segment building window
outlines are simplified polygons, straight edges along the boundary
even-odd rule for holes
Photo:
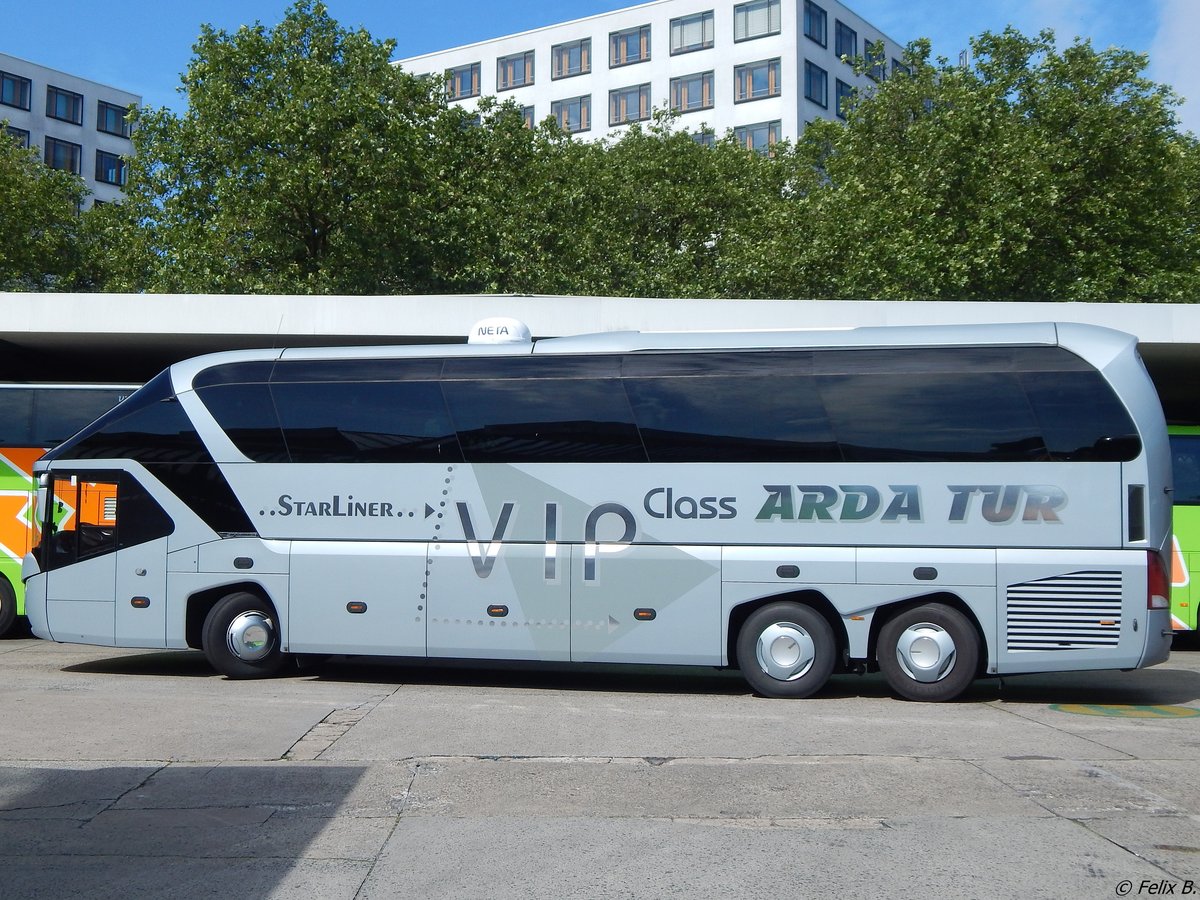
[[[844,119],[853,101],[855,90],[852,86],[836,78],[836,102],[835,111],[837,116]]]
[[[827,15],[824,9],[811,0],[805,0],[803,26],[806,37],[823,47],[827,47]]]
[[[690,136],[694,142],[702,146],[711,148],[716,146],[716,138],[714,132],[710,130],[703,130],[703,131],[692,133]]]
[[[835,53],[839,58],[846,57],[852,59],[857,56],[857,32],[839,20],[835,20]]]
[[[670,54],[674,55],[712,48],[714,44],[714,14],[712,10],[674,19],[670,21],[671,43]]]
[[[591,101],[590,94],[558,101],[551,103],[551,114],[563,130],[572,133],[590,130],[591,124]]]
[[[530,106],[521,107],[521,114],[525,127],[532,129],[536,126],[535,113],[535,107],[531,104]]]
[[[5,132],[7,136],[15,141],[21,148],[28,149],[30,146],[30,132],[13,126],[5,126]]]
[[[827,82],[828,78],[826,70],[806,60],[805,65],[805,98],[823,107],[827,107]]]
[[[670,103],[672,112],[682,113],[712,108],[714,104],[713,97],[713,72],[710,71],[671,79],[670,84]]]
[[[734,132],[735,140],[747,149],[762,153],[767,153],[773,145],[780,140],[781,126],[779,120],[751,125],[737,127]]]
[[[457,100],[478,96],[480,92],[480,63],[476,62],[471,64],[451,69],[447,73],[447,100]]]
[[[557,79],[591,73],[591,41],[589,37],[575,42],[557,45],[552,48],[552,78]]]
[[[735,67],[735,102],[743,102],[777,96],[780,94],[780,59],[775,59],[752,63]]]
[[[887,70],[886,53],[884,44],[882,40],[875,42],[866,42],[865,51],[865,56],[868,67],[866,74],[875,81],[882,81],[886,76]]]
[[[52,168],[68,171],[77,175],[81,174],[81,163],[82,147],[77,144],[49,137],[45,138],[45,164]]]
[[[130,127],[126,120],[129,111],[127,107],[111,104],[102,100],[98,101],[97,130],[106,133],[128,138],[131,132]]]
[[[47,95],[46,116],[79,125],[82,123],[83,95],[61,89],[53,86],[48,86]]]
[[[497,63],[497,90],[507,90],[534,84],[534,51],[529,51],[524,53],[500,58]]]
[[[96,150],[95,180],[99,182],[123,187],[126,182],[126,162],[121,156],[101,150]]]
[[[752,2],[739,4],[734,7],[734,41],[742,41],[778,34],[781,30],[781,0],[752,0]]]
[[[650,41],[651,29],[648,24],[640,27],[618,32],[610,33],[610,67],[615,67],[643,62],[650,60]]]
[[[627,123],[649,119],[651,114],[650,83],[614,90],[609,93],[610,105],[609,126],[615,126]]]
[[[0,72],[0,103],[25,110],[30,110],[31,81],[23,77],[5,72]]]
[[[908,75],[912,75],[910,67],[898,60],[894,58],[891,61],[891,73],[894,77],[899,74]]]

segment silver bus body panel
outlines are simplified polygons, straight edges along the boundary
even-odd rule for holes
[[[288,601],[289,618],[284,643],[293,652],[410,656],[426,656],[426,616],[427,545],[420,542],[371,542],[297,541],[290,543],[291,573]],[[364,604],[364,612],[353,614],[346,607],[351,603]]]
[[[263,538],[308,540],[468,540],[467,526],[477,535],[521,543],[539,543],[547,540],[547,509],[554,515],[554,540],[584,543],[619,538],[633,519],[632,543],[766,545],[995,547],[1002,546],[1120,547],[1122,540],[1121,463],[1017,463],[641,464],[599,463],[587,464],[352,464],[280,463],[222,464],[221,469]]]
[[[1035,324],[988,327],[901,328],[676,335],[620,333],[545,340],[529,345],[309,349],[224,353],[176,364],[170,372],[179,402],[258,532],[258,536],[218,536],[137,462],[63,459],[54,468],[132,471],[177,525],[170,536],[143,549],[134,570],[157,553],[165,611],[158,645],[159,621],[133,623],[112,604],[129,603],[124,550],[111,555],[112,571],[92,572],[86,562],[30,578],[28,603],[36,634],[50,639],[127,646],[185,646],[188,598],[222,586],[257,585],[277,608],[282,645],[291,652],[714,665],[729,665],[730,621],[743,604],[797,593],[821,597],[839,619],[850,659],[869,659],[874,622],[881,608],[951,596],[971,613],[983,636],[988,674],[1149,665],[1166,658],[1160,611],[1146,609],[1147,549],[1161,549],[1169,539],[1169,460],[1160,408],[1130,336],[1092,327]],[[1061,344],[1096,365],[1126,405],[1142,436],[1144,451],[1132,462],[536,464],[321,464],[252,462],[238,450],[191,388],[196,376],[214,365],[237,361],[401,358],[638,352],[648,350],[982,346]],[[1084,638],[1038,630],[1037,594],[1043,590],[1100,604]],[[1145,486],[1145,536],[1130,541],[1129,486]],[[1021,592],[1034,595],[1032,615],[1023,612]]]

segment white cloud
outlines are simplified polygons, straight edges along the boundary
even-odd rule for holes
[[[1177,111],[1182,127],[1200,136],[1200,68],[1196,64],[1197,37],[1200,33],[1200,4],[1193,0],[1159,0],[1158,28],[1150,48],[1150,60],[1149,75],[1153,80],[1171,85],[1186,101]]]

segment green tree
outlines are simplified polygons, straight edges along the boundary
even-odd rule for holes
[[[0,227],[0,290],[59,290],[72,288],[81,263],[79,209],[86,192],[82,180],[74,174],[48,168],[42,161],[37,150],[23,148],[5,136],[0,120]]]
[[[735,276],[738,260],[773,208],[782,203],[786,172],[777,164],[775,156],[750,152],[730,136],[707,145],[698,143],[688,132],[676,130],[672,118],[660,115],[647,129],[634,125],[607,150],[604,223],[611,245],[605,257],[609,264],[608,277],[628,296],[667,297],[738,297],[757,293],[741,290]]]
[[[438,109],[431,86],[389,64],[393,42],[376,42],[364,31],[342,30],[319,1],[301,0],[292,5],[276,28],[244,27],[231,34],[204,25],[182,84],[188,110],[179,116],[164,108],[138,112],[127,195],[120,221],[105,222],[102,229],[121,237],[122,257],[108,272],[109,287],[158,291],[315,293],[400,292],[423,289],[429,266],[422,241],[429,126]]]
[[[441,118],[436,138],[437,172],[437,284],[438,290],[660,297],[738,296],[739,284],[730,278],[728,259],[745,253],[747,231],[756,232],[765,209],[780,202],[783,171],[770,157],[749,153],[730,138],[705,147],[675,127],[671,116],[660,113],[649,126],[633,125],[613,142],[590,142],[571,139],[551,118],[530,130],[514,105],[495,106],[484,101],[479,121],[454,109]]]
[[[600,145],[574,141],[550,120],[529,129],[521,112],[512,102],[498,105],[485,97],[474,115],[453,107],[437,117],[433,140],[431,189],[426,199],[430,210],[428,238],[433,290],[448,292],[519,293],[584,293],[595,250],[588,236],[602,151]]]
[[[1196,139],[1176,131],[1173,92],[1144,78],[1145,56],[1113,48],[1098,52],[1082,41],[1058,52],[1049,31],[1030,39],[1010,29],[1000,34],[985,34],[971,41],[975,63],[970,70],[930,60],[928,42],[916,42],[907,55],[910,74],[894,75],[854,104],[845,126],[824,122],[809,126],[794,156],[794,200],[778,211],[775,263],[767,277],[772,289],[812,296],[899,299],[997,299],[1119,301],[1181,301],[1194,299],[1200,286]],[[811,239],[789,246],[785,236],[803,226]]]

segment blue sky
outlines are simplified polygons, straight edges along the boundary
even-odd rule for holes
[[[202,21],[228,31],[258,20],[269,26],[281,20],[288,0],[124,0],[118,5],[69,0],[48,3],[35,0],[0,0],[0,51],[141,94],[146,105],[183,109],[176,91]],[[847,5],[901,44],[919,36],[931,38],[935,55],[956,59],[971,35],[1012,25],[1029,34],[1049,26],[1066,42],[1077,35],[1090,38],[1097,47],[1115,45],[1151,54],[1150,76],[1196,99],[1179,110],[1184,126],[1200,135],[1200,74],[1193,62],[1196,35],[1200,35],[1200,0],[848,0]],[[452,4],[418,0],[326,0],[332,15],[347,27],[365,27],[376,39],[395,38],[397,59],[634,5],[624,0],[520,0],[516,4],[486,0],[457,0]]]

